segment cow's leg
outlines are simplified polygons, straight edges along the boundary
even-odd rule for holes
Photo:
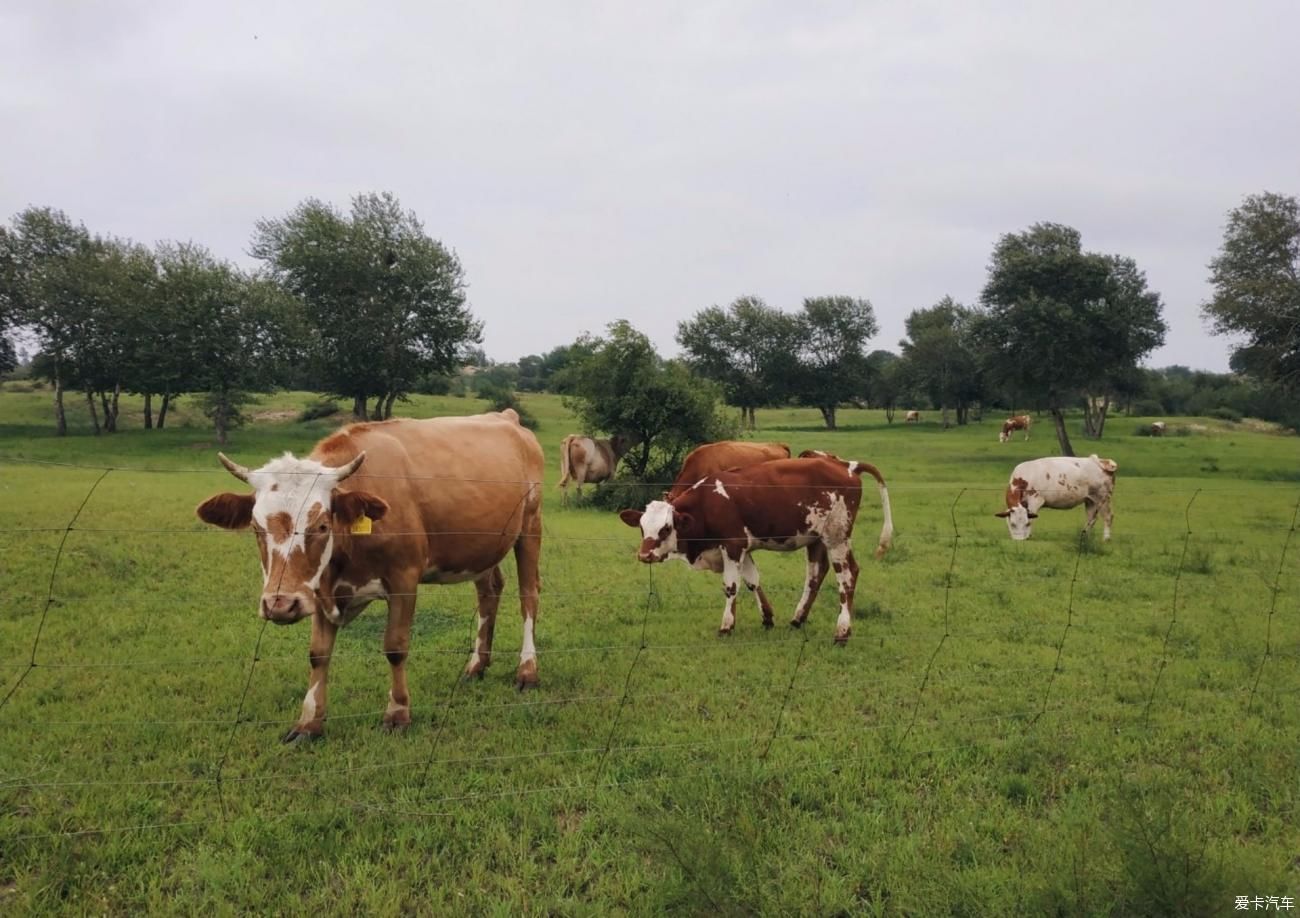
[[[825,545],[818,541],[808,545],[807,574],[804,591],[799,601],[790,624],[794,627],[800,627],[807,619],[810,609],[816,598],[823,580],[829,568]]]
[[[521,610],[523,621],[523,638],[516,678],[516,687],[521,691],[536,687],[539,682],[537,670],[535,639],[535,628],[539,610],[539,596],[541,587],[540,570],[540,556],[542,529],[540,504],[529,508],[521,534],[514,546],[519,585]]]
[[[1108,494],[1101,506],[1101,512],[1103,516],[1103,541],[1109,541],[1111,537],[1111,529],[1113,518],[1113,511],[1110,497]]]
[[[743,555],[740,567],[740,575],[744,580],[748,589],[755,594],[762,616],[763,627],[768,630],[774,626],[774,615],[772,607],[760,585],[759,574],[758,570],[749,551]]]
[[[418,578],[411,578],[407,584],[395,579],[391,582],[388,600],[388,616],[383,642],[385,656],[390,664],[391,684],[388,704],[382,719],[383,726],[390,730],[405,728],[411,723],[410,700],[407,684],[405,666],[409,650],[411,628],[417,603]]]
[[[1083,532],[1085,534],[1089,533],[1095,524],[1100,504],[1090,498],[1085,498],[1084,506],[1085,504],[1086,517]]]
[[[724,549],[722,553],[723,569],[722,575],[725,600],[724,609],[718,634],[722,636],[729,636],[734,628],[735,618],[735,606],[740,576],[740,571],[745,555],[742,549],[740,558],[733,558],[729,550]]]
[[[829,548],[829,555],[839,588],[840,611],[838,616],[835,637],[835,643],[845,643],[851,634],[852,618],[852,608],[859,567],[853,555],[850,544],[846,543]]]
[[[339,626],[329,621],[322,613],[311,616],[311,633],[309,649],[310,672],[308,689],[303,701],[301,715],[295,726],[288,731],[282,739],[286,743],[320,738],[323,734],[323,727],[326,715],[328,668]]]
[[[464,678],[482,677],[485,670],[490,664],[491,653],[496,617],[504,584],[504,576],[498,564],[479,577],[475,582],[477,597],[478,620],[473,652],[463,674]]]

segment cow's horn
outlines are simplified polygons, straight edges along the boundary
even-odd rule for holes
[[[222,465],[236,478],[247,483],[249,481],[250,471],[245,467],[232,461],[222,453],[218,451],[218,457]]]
[[[366,458],[366,452],[363,450],[352,460],[346,464],[335,469],[337,474],[336,483],[344,480],[356,472]]]

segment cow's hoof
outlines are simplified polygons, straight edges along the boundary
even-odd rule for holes
[[[519,693],[523,693],[530,690],[534,690],[539,688],[539,682],[534,676],[531,680],[520,677],[516,679],[516,688]]]
[[[720,628],[718,631],[718,637],[729,637],[733,634],[733,629],[729,628]]]
[[[461,680],[463,682],[469,682],[477,680],[481,681],[484,677],[485,672],[485,668],[484,668],[472,671],[468,670],[462,673]]]
[[[291,728],[282,738],[282,743],[288,745],[306,745],[317,741],[323,738],[323,734],[301,731],[296,728]]]
[[[763,628],[766,630],[771,630],[774,626],[774,622],[772,618],[767,618],[763,620]]]
[[[516,675],[516,688],[520,693],[537,687],[539,683],[536,661],[535,659],[528,659],[519,665]]]
[[[849,634],[839,635],[837,634],[833,640],[833,645],[842,646],[848,643]]]
[[[797,629],[801,628],[803,622],[798,619],[792,619],[789,624],[791,628]]]
[[[405,733],[410,724],[409,720],[405,722],[399,722],[384,720],[381,724],[381,728],[385,733],[392,734],[398,734]]]

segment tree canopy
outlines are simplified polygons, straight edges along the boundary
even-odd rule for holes
[[[931,402],[941,409],[944,427],[948,426],[948,411],[955,408],[958,425],[967,423],[969,406],[982,398],[982,376],[977,357],[970,339],[970,326],[974,315],[972,310],[946,296],[931,308],[914,310],[905,321],[907,338],[900,342],[903,363],[901,372],[911,387],[928,395]]]
[[[308,199],[283,218],[258,221],[250,253],[266,263],[273,276],[302,302],[317,345],[317,375],[330,392],[353,399],[355,416],[366,417],[368,399],[377,398],[375,417],[390,417],[394,400],[410,392],[422,377],[450,371],[469,345],[481,342],[481,325],[466,307],[464,271],[455,254],[427,235],[414,212],[403,210],[395,197],[386,193],[354,196],[348,215],[317,199]]]
[[[1085,401],[1089,434],[1099,437],[1116,383],[1147,354],[1163,343],[1166,330],[1159,294],[1147,289],[1145,277],[1130,258],[1084,252],[1078,230],[1057,224],[1040,223],[1021,233],[1003,235],[995,247],[981,299],[985,310],[973,321],[971,331],[987,373],[1014,391],[1041,401],[1052,414],[1063,455],[1074,455],[1062,412],[1081,398]]]
[[[1214,295],[1203,307],[1203,315],[1211,322],[1214,333],[1243,335],[1245,342],[1233,350],[1232,367],[1265,381],[1274,381],[1292,392],[1300,390],[1300,199],[1269,192],[1250,196],[1229,214],[1221,249],[1210,265]]]

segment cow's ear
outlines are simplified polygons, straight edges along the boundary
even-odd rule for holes
[[[619,517],[628,527],[639,528],[642,515],[642,511],[633,509],[625,509],[619,512]]]
[[[196,515],[203,521],[209,524],[232,530],[246,528],[251,522],[255,496],[250,494],[238,494],[227,492],[210,497],[196,508]]]
[[[674,528],[679,532],[689,531],[693,522],[693,518],[691,514],[676,510],[674,510],[673,519]]]
[[[1010,514],[1010,509],[1001,511],[994,513],[995,517],[1002,518],[1007,518]]]
[[[343,491],[336,488],[331,492],[331,509],[336,519],[349,525],[364,515],[373,520],[381,519],[389,509],[387,502],[377,496],[365,491]]]
[[[1037,519],[1039,515],[1037,513],[1031,512],[1029,513],[1028,514],[1028,518],[1032,520],[1033,519]]]

